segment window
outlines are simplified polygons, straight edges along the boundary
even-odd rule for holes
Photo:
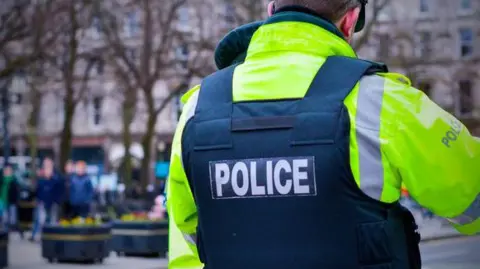
[[[22,104],[23,100],[23,95],[20,93],[12,93],[10,96],[10,102],[13,104],[18,105]]]
[[[389,34],[381,34],[379,37],[379,45],[378,50],[379,48],[378,54],[381,59],[385,59],[389,57],[390,53],[390,37],[387,35]]]
[[[127,56],[130,60],[135,61],[136,61],[137,57],[137,52],[135,48],[131,48],[126,50]]]
[[[139,16],[137,11],[131,11],[127,13],[126,18],[126,26],[125,30],[127,34],[127,36],[131,37],[133,36],[139,31],[140,27],[139,20]]]
[[[178,11],[178,19],[180,24],[188,24],[190,18],[189,17],[189,9],[186,7],[180,7]]]
[[[472,113],[474,109],[472,85],[472,82],[468,80],[461,80],[463,81],[459,81],[458,85],[459,89],[459,109],[460,115],[468,115]]]
[[[460,3],[460,9],[464,11],[467,10],[471,10],[472,8],[472,1],[470,0],[461,0]]]
[[[94,97],[92,101],[92,121],[94,126],[97,126],[101,124],[102,118],[102,105],[103,99],[100,97]]]
[[[431,0],[420,0],[420,11],[421,13],[425,13],[430,11],[430,5],[429,7],[430,1]]]
[[[95,16],[94,18],[93,16],[92,24],[92,28],[93,26],[95,33],[94,31],[94,36],[98,38],[100,34],[102,31],[101,22],[99,18]]]
[[[420,57],[430,57],[432,52],[432,34],[429,32],[421,32],[420,35]]]
[[[176,50],[176,56],[178,60],[181,64],[183,68],[185,68],[187,67],[189,52],[188,46],[187,44],[183,44],[179,46],[178,46]]]
[[[431,97],[432,91],[432,86],[430,82],[423,81],[423,82],[418,83],[418,89],[424,92],[427,96]]]
[[[461,57],[467,57],[472,55],[473,53],[473,48],[474,44],[473,35],[474,37],[473,30],[470,28],[462,28],[459,30],[460,42],[460,53]]]

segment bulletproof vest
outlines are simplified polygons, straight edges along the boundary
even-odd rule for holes
[[[232,102],[232,79],[235,66],[224,69],[206,78],[202,83],[194,116],[186,125],[182,138],[183,162],[198,211],[197,243],[201,260],[207,269],[356,269],[397,269],[414,268],[410,265],[407,227],[404,220],[404,213],[398,204],[387,204],[374,200],[362,192],[355,182],[349,163],[350,120],[344,101],[363,75],[387,70],[385,66],[371,62],[345,57],[328,57],[316,75],[304,98],[292,100],[270,100],[239,102]]]

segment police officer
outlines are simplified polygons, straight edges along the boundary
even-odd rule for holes
[[[174,140],[167,204],[175,223],[183,234],[195,241],[200,258],[207,268],[263,268],[419,268],[418,240],[411,215],[398,204],[402,182],[416,201],[436,214],[449,220],[461,233],[472,234],[480,232],[480,171],[477,167],[480,162],[480,141],[471,136],[463,124],[436,105],[420,91],[412,87],[405,76],[389,73],[385,65],[358,59],[348,42],[364,25],[366,0],[278,0],[268,5],[270,16],[252,37],[244,63],[223,69],[211,75],[186,95],[187,101]]]

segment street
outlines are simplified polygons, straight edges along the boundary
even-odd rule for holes
[[[114,253],[102,264],[89,265],[77,264],[50,264],[41,258],[41,254],[40,243],[31,243],[26,240],[22,241],[15,235],[10,236],[9,253],[9,269],[79,269],[90,268],[101,269],[105,268],[126,269],[167,269],[167,264],[166,259],[152,258],[154,259],[142,258],[133,258],[117,257]],[[480,268],[480,236],[474,237],[462,237],[432,241],[424,243],[421,245],[423,265],[423,269],[476,269]]]
[[[480,268],[480,236],[474,237],[461,237],[450,239],[445,239],[423,243],[421,247],[423,264],[423,269],[476,269]]]
[[[10,235],[9,250],[9,264],[8,269],[83,269],[87,268],[94,269],[105,269],[109,268],[120,269],[167,269],[167,263],[166,259],[154,258],[135,258],[117,257],[115,253],[111,253],[110,257],[105,260],[103,264],[86,265],[84,264],[50,264],[45,260],[41,258],[41,244],[38,242],[32,243],[27,240],[21,241],[17,235],[15,234]]]

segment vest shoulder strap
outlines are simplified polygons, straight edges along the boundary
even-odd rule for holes
[[[361,78],[365,75],[372,74],[386,70],[386,66],[378,63],[342,56],[330,56],[320,68],[313,80],[305,96],[300,102],[297,107],[297,118],[292,135],[291,141],[292,145],[332,144],[338,135],[337,129],[329,129],[321,128],[321,126],[339,126],[334,123],[339,120],[341,114],[344,108],[343,102],[350,93]],[[313,128],[311,126],[318,126]]]
[[[200,88],[198,100],[195,113],[195,118],[207,116],[209,110],[212,110],[212,108],[217,108],[221,105],[232,103],[233,99],[232,92],[232,87],[233,77],[234,71],[237,65],[233,65],[229,67],[218,71],[210,75],[203,80]],[[215,113],[219,113],[216,110]]]

